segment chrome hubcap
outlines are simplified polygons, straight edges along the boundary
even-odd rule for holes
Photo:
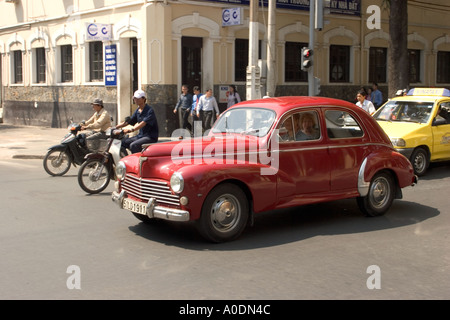
[[[423,154],[419,154],[415,157],[414,161],[414,165],[417,171],[420,172],[424,169],[425,163],[425,158]]]
[[[239,202],[236,197],[230,194],[225,194],[216,199],[211,209],[211,216],[210,214],[212,224],[217,231],[222,232],[227,232],[231,230],[236,227],[238,221],[241,215],[241,208]]]
[[[388,181],[383,177],[380,177],[374,181],[371,188],[371,194],[370,198],[373,205],[378,208],[383,207],[389,199],[390,190],[390,186]]]

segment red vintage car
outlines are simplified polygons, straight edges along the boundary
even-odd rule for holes
[[[362,212],[369,216],[379,216],[388,211],[394,199],[402,197],[402,188],[413,185],[418,181],[409,160],[394,149],[389,138],[374,119],[365,111],[352,104],[341,100],[318,97],[279,97],[242,102],[228,109],[221,115],[207,135],[184,140],[178,140],[179,133],[173,134],[178,138],[174,141],[149,145],[140,153],[130,155],[122,159],[116,168],[117,183],[112,198],[121,208],[133,213],[140,221],[149,222],[159,219],[178,221],[196,221],[199,231],[205,238],[214,242],[230,241],[238,238],[255,214],[269,210],[355,197]]]

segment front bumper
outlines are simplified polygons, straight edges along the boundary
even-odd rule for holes
[[[163,220],[178,221],[184,222],[190,220],[190,215],[188,211],[156,205],[156,201],[154,198],[150,198],[147,204],[146,209],[146,215],[150,218],[165,219]],[[112,197],[112,201],[118,205],[123,210],[123,199],[127,196],[125,190],[123,190],[119,193],[113,190]]]
[[[396,151],[403,155],[408,159],[410,159],[411,156],[413,151],[414,151],[414,148],[395,148]]]

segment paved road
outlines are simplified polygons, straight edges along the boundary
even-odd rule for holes
[[[160,299],[167,300],[186,299],[190,300],[217,299],[221,300],[276,299],[298,300],[303,299],[450,299],[450,212],[448,197],[450,182],[450,167],[446,165],[435,167],[416,186],[404,189],[404,199],[396,202],[384,217],[368,218],[362,216],[353,200],[348,200],[262,214],[256,218],[256,226],[248,228],[239,240],[223,244],[211,244],[203,241],[192,224],[160,222],[154,225],[145,225],[129,214],[115,207],[110,198],[113,185],[100,195],[86,195],[77,184],[75,167],[64,177],[50,177],[42,169],[42,160],[16,160],[0,160],[0,202],[2,207],[0,214],[0,299]]]

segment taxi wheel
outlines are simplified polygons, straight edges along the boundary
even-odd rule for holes
[[[207,197],[203,206],[200,219],[197,222],[197,227],[201,235],[205,238],[213,242],[222,242],[234,240],[240,236],[246,226],[249,214],[249,205],[247,197],[241,188],[233,184],[228,183],[220,185],[213,189]]]
[[[360,209],[365,215],[371,217],[380,216],[384,214],[388,211],[391,206],[395,196],[395,184],[392,175],[387,172],[380,172],[374,176],[370,184],[368,193],[365,197],[361,197],[357,198],[357,202]]]
[[[422,148],[419,148],[415,149],[411,156],[410,161],[413,167],[414,171],[414,173],[418,176],[423,176],[425,173],[429,165],[429,159],[427,151]]]

